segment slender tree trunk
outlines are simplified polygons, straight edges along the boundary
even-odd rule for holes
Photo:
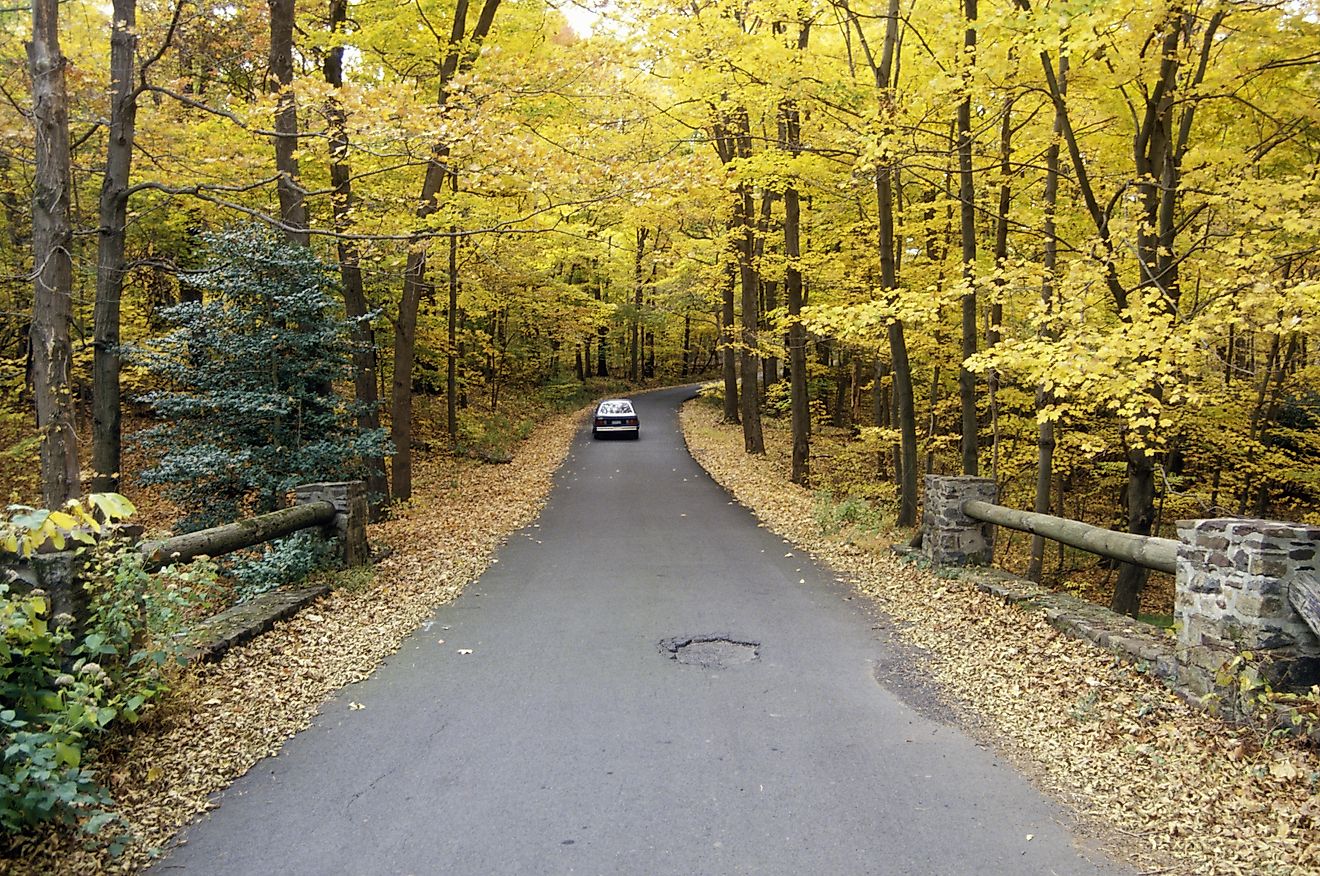
[[[298,142],[297,101],[292,90],[293,72],[292,60],[295,13],[295,0],[268,0],[270,14],[269,89],[278,95],[274,125],[275,134],[274,141],[275,160],[279,178],[277,189],[284,232],[291,242],[305,246],[309,243],[307,216],[296,154]]]
[[[1000,134],[1000,180],[994,251],[996,270],[994,284],[994,296],[990,306],[989,323],[986,334],[987,348],[997,347],[1001,339],[1001,327],[1003,319],[1003,301],[1007,291],[1007,281],[1004,275],[1007,264],[1012,185],[1012,113],[1015,97],[1011,93],[1004,98]],[[987,384],[992,436],[991,477],[997,479],[999,475],[1000,444],[999,397],[1000,376],[998,370],[991,368],[987,376]]]
[[[887,331],[891,360],[894,400],[900,434],[901,457],[897,466],[900,474],[899,509],[896,522],[900,526],[914,526],[917,521],[917,439],[910,365],[902,320],[895,318],[888,322]],[[893,303],[898,295],[897,261],[898,249],[895,227],[895,201],[894,182],[897,169],[893,164],[880,167],[877,172],[877,196],[882,293]],[[892,118],[895,113],[894,77],[893,72],[898,52],[899,0],[889,0],[882,60],[875,73],[883,113]]]
[[[784,191],[785,218],[784,223],[784,239],[786,263],[784,286],[789,323],[788,330],[788,353],[790,373],[790,413],[792,440],[791,463],[791,482],[804,486],[810,486],[810,426],[806,363],[807,332],[800,319],[803,302],[802,276],[800,266],[800,196],[795,184],[789,184]],[[782,147],[795,157],[801,148],[800,114],[795,102],[787,101],[781,108],[784,136]]]
[[[365,432],[380,428],[380,403],[377,391],[377,354],[374,333],[367,316],[369,312],[360,265],[360,253],[356,242],[341,235],[336,242],[345,312],[350,321],[353,344],[354,382],[358,428]],[[334,228],[343,235],[352,227],[353,199],[346,114],[336,95],[331,94],[326,103],[326,117],[329,126],[332,194],[331,203]],[[366,482],[372,520],[380,519],[384,502],[389,495],[383,456],[374,456],[366,460],[367,471]],[[343,84],[343,46],[336,46],[327,53],[323,67],[325,81],[337,91]],[[329,0],[329,18],[332,32],[339,33],[347,22],[347,0]]]
[[[136,59],[136,0],[113,0],[110,46],[110,111],[106,166],[99,202],[98,258],[94,314],[92,492],[119,491],[121,450],[120,343],[120,305],[125,267],[127,195],[135,133],[136,97],[133,81]]]
[[[71,364],[70,328],[72,285],[72,233],[70,223],[70,158],[65,64],[58,38],[58,0],[32,0],[32,36],[26,47],[32,84],[32,118],[35,128],[35,160],[32,223],[34,293],[33,316],[30,330],[33,390],[40,438],[40,459],[43,503],[50,509],[80,494],[80,473],[70,378]]]
[[[450,439],[451,446],[456,446],[458,439],[457,407],[458,385],[458,366],[457,343],[459,286],[458,265],[458,238],[455,227],[451,226],[448,250],[448,268],[447,272],[448,286],[446,332],[446,407],[447,429]],[[457,173],[453,173],[450,178],[457,193]]]
[[[761,193],[760,210],[756,228],[754,264],[760,265],[771,228],[773,207],[778,194],[768,189]],[[777,305],[777,281],[764,278],[758,270],[758,281],[760,285],[760,294],[758,304],[758,329],[763,332],[770,332],[769,314]],[[778,367],[776,359],[773,355],[767,355],[761,359],[761,385],[767,388],[779,379],[775,373]],[[784,138],[782,113],[778,123],[780,139]]]
[[[737,246],[741,297],[741,348],[739,357],[741,382],[741,417],[746,453],[764,454],[764,442],[760,419],[759,364],[757,321],[759,284],[753,263],[754,227],[751,218],[753,200],[747,184],[740,184],[737,195],[741,206],[741,235]]]
[[[959,383],[961,410],[961,446],[963,475],[977,475],[979,470],[978,451],[979,438],[977,417],[975,375],[966,368],[966,361],[977,352],[978,329],[975,282],[977,250],[975,218],[975,195],[972,163],[973,137],[971,126],[971,81],[975,67],[977,0],[963,0],[965,25],[964,42],[964,94],[957,111],[960,215],[963,273],[966,289],[961,299],[962,337]]]
[[[1052,340],[1058,336],[1053,320],[1056,307],[1055,276],[1058,246],[1056,227],[1056,211],[1059,177],[1060,138],[1062,134],[1062,120],[1056,107],[1053,138],[1046,154],[1046,179],[1044,193],[1044,247],[1041,297],[1046,316],[1042,323],[1042,336]],[[1036,393],[1038,462],[1033,511],[1044,514],[1051,513],[1050,497],[1053,474],[1053,458],[1056,444],[1054,419],[1040,419],[1040,412],[1054,404],[1053,394],[1042,385]],[[1045,542],[1043,536],[1033,535],[1031,542],[1028,577],[1037,583],[1042,579]],[[1068,62],[1067,55],[1061,55],[1059,66],[1059,88],[1066,93]]]
[[[418,307],[427,282],[427,241],[418,235],[411,241],[396,325],[394,368],[391,407],[391,437],[395,446],[395,453],[391,462],[392,494],[395,499],[405,500],[411,497],[412,372],[415,356],[415,337]],[[501,0],[483,0],[477,21],[469,35],[467,28],[469,0],[457,0],[446,54],[441,65],[437,102],[442,111],[448,106],[452,77],[470,69],[477,59]],[[416,212],[419,219],[425,219],[438,209],[440,192],[450,175],[448,143],[441,141],[434,144],[428,161]]]
[[[740,411],[746,453],[761,454],[765,452],[760,416],[758,329],[758,304],[759,282],[754,262],[755,236],[754,200],[750,185],[744,181],[739,183],[735,192],[736,255],[741,296],[740,368],[741,386]],[[750,123],[746,109],[740,107],[733,116],[735,147],[740,158],[750,158],[752,154]]]
[[[405,267],[404,283],[395,325],[390,426],[391,440],[394,445],[390,474],[391,494],[395,500],[405,501],[411,497],[411,449],[412,393],[411,378],[415,352],[415,340],[418,308],[425,282],[426,258],[424,249],[416,248],[409,253]]]
[[[633,288],[633,297],[634,311],[631,318],[629,346],[629,379],[635,383],[639,381],[641,374],[640,366],[642,354],[641,319],[644,302],[643,260],[649,229],[639,226],[635,233],[636,246],[634,255]]]
[[[690,310],[685,309],[684,314],[684,320],[681,377],[686,378],[689,376],[691,355],[691,314]]]
[[[769,314],[779,307],[778,293],[778,282],[766,280],[762,284],[763,292],[762,327],[764,331],[768,332],[772,329],[769,320]],[[762,362],[762,383],[766,388],[781,380],[781,370],[780,361],[774,354],[766,356]]]

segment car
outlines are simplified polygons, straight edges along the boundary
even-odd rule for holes
[[[614,435],[628,436],[637,440],[640,435],[640,427],[638,415],[631,401],[627,399],[608,399],[600,402],[594,414],[592,425],[592,437],[598,439],[605,436]]]

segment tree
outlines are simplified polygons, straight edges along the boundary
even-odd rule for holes
[[[334,275],[306,247],[277,238],[270,231],[251,227],[208,237],[208,262],[195,280],[208,291],[208,302],[180,302],[161,314],[176,328],[133,352],[134,359],[169,388],[150,391],[143,398],[164,421],[138,434],[143,446],[159,454],[155,464],[140,474],[144,483],[166,485],[167,493],[188,510],[184,528],[194,529],[234,519],[244,510],[267,511],[280,507],[287,492],[301,483],[345,478],[361,474],[365,461],[387,451],[383,430],[363,431],[356,427],[354,405],[323,389],[351,376],[352,354],[349,325],[333,316]]]
[[[270,39],[268,63],[268,89],[277,95],[274,130],[275,163],[278,174],[277,189],[280,207],[280,218],[286,235],[292,241],[305,246],[309,243],[306,205],[300,182],[297,154],[298,142],[297,102],[293,90],[293,36],[295,20],[295,0],[268,0],[270,19]]]
[[[391,437],[395,447],[392,463],[392,496],[398,501],[411,497],[412,382],[418,307],[426,286],[427,248],[425,237],[416,236],[410,246],[396,325],[391,414]],[[501,0],[484,0],[476,22],[468,34],[468,0],[458,0],[440,72],[437,99],[438,106],[443,112],[450,99],[453,80],[456,74],[467,72],[478,58],[482,44],[490,31]],[[451,145],[442,139],[432,144],[416,212],[418,219],[425,220],[439,209],[439,194],[447,181],[457,188],[457,173],[447,160]],[[456,276],[451,272],[449,319],[451,340],[456,335],[457,305]],[[456,257],[456,229],[451,226],[449,238],[451,265]],[[456,378],[450,381],[450,405],[455,404]],[[454,358],[457,352],[451,348],[447,354]]]
[[[100,200],[93,376],[93,413],[92,492],[114,492],[119,490],[121,442],[120,356],[119,352],[120,316],[125,257],[127,198],[135,132],[136,96],[133,80],[137,42],[136,23],[136,0],[114,0],[111,31],[109,140]]]
[[[340,236],[336,240],[342,293],[354,343],[354,388],[359,410],[358,425],[363,432],[373,432],[380,428],[380,404],[376,386],[378,361],[375,338],[361,268],[361,252],[357,241],[348,236],[353,226],[354,201],[349,153],[350,142],[345,111],[336,94],[331,94],[327,99],[325,115],[329,124],[330,178],[334,190],[330,200],[334,227]],[[381,508],[389,493],[383,457],[372,457],[368,462],[366,484],[374,517],[379,517]],[[323,72],[326,82],[337,91],[344,87],[343,70],[344,45],[334,44],[325,54]],[[332,34],[339,35],[347,24],[348,0],[329,0],[329,25]]]
[[[80,494],[80,473],[74,419],[74,405],[70,385],[71,354],[69,324],[71,315],[73,235],[69,215],[71,194],[67,95],[65,81],[65,60],[59,44],[58,0],[33,0],[32,35],[27,47],[33,99],[32,118],[36,131],[34,194],[32,213],[34,300],[31,327],[32,377],[38,427],[41,438],[42,500],[53,509]]]

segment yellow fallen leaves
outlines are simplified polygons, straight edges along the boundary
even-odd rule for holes
[[[814,496],[789,482],[789,442],[784,426],[765,420],[767,456],[745,455],[740,429],[719,424],[719,412],[700,404],[688,404],[680,417],[688,447],[709,473],[773,530],[843,573],[892,617],[903,638],[929,654],[926,668],[967,723],[1012,758],[1046,790],[1070,806],[1117,853],[1136,860],[1146,872],[1294,876],[1320,874],[1320,756],[1293,738],[1273,738],[1226,724],[1188,705],[1157,681],[1107,651],[1061,635],[1038,616],[1026,613],[978,591],[968,581],[943,579],[883,552],[824,536],[814,514]]]
[[[519,449],[513,464],[496,466],[449,458],[414,462],[414,500],[392,519],[370,528],[371,542],[393,546],[395,553],[378,564],[373,586],[333,591],[313,606],[246,646],[232,650],[218,663],[197,667],[155,713],[97,763],[137,839],[117,861],[82,848],[77,838],[50,833],[22,838],[0,862],[0,872],[18,874],[133,873],[150,861],[149,854],[210,805],[209,799],[262,758],[277,753],[284,740],[308,725],[323,702],[343,686],[363,679],[441,604],[453,599],[488,566],[500,541],[532,520],[548,495],[553,473],[563,459],[578,425],[577,417],[558,417],[540,427]],[[347,708],[355,713],[367,707],[353,700]]]

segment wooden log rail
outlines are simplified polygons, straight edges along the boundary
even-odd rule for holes
[[[266,542],[309,527],[330,525],[338,512],[331,501],[315,501],[290,507],[236,522],[156,541],[143,542],[139,547],[144,559],[144,568],[148,571],[155,571],[168,564],[185,563],[201,555],[216,556]]]
[[[1289,587],[1289,598],[1293,607],[1315,633],[1320,637],[1320,575],[1314,572],[1309,571],[1296,573]]]
[[[979,500],[968,500],[962,503],[962,512],[972,519],[1034,534],[1105,557],[1172,574],[1175,572],[1178,541],[1166,538],[1142,536],[1105,529],[1080,522],[1038,513],[1022,511]]]

